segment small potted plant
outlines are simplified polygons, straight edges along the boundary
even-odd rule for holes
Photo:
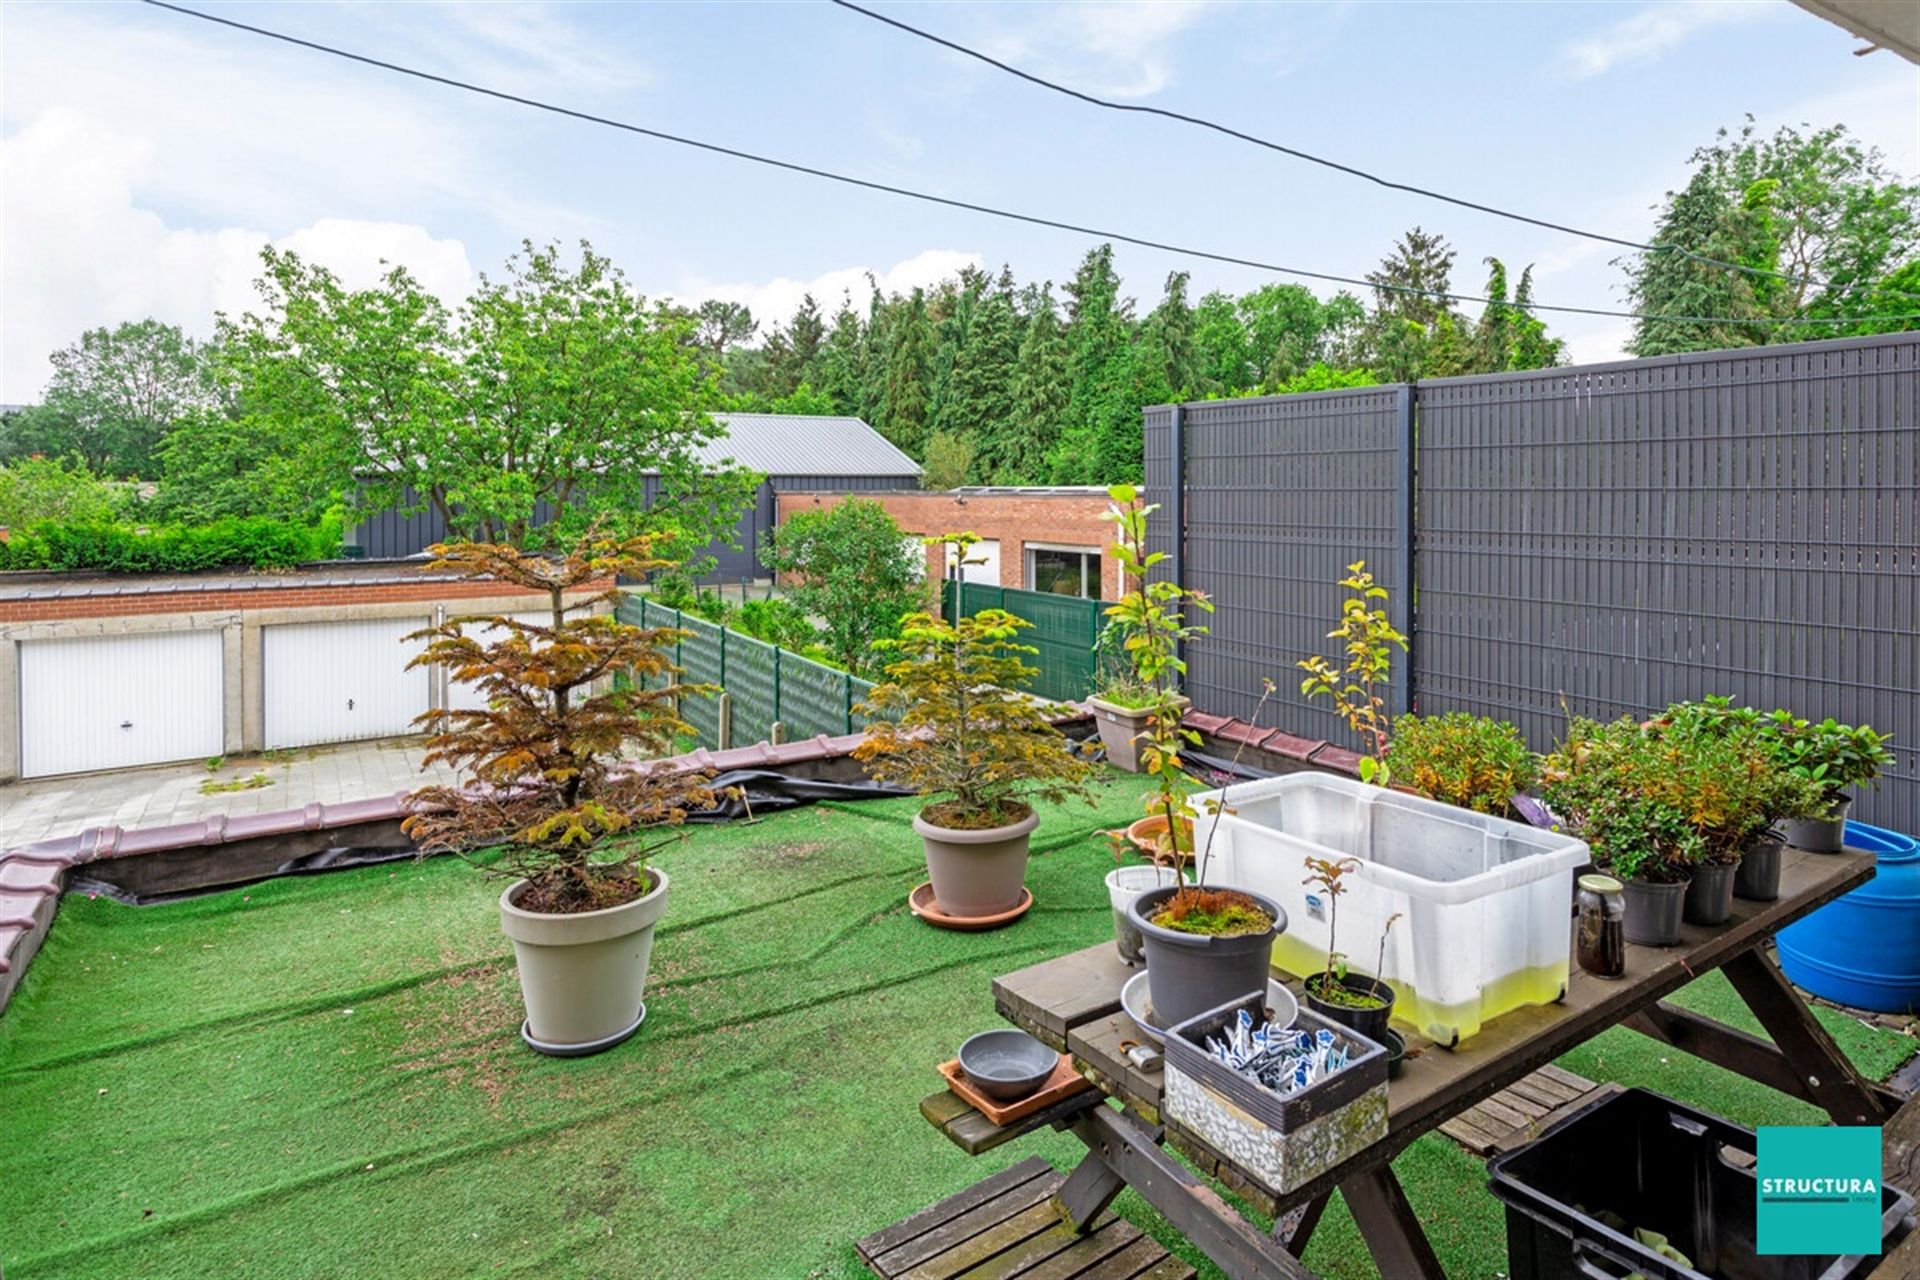
[[[1127,773],[1141,773],[1142,739],[1152,710],[1165,690],[1144,681],[1135,673],[1128,644],[1134,629],[1118,620],[1110,619],[1103,628],[1095,649],[1097,681],[1096,692],[1087,698],[1108,763]],[[1188,700],[1176,694],[1177,703],[1183,710]]]
[[[1358,860],[1350,857],[1327,859],[1311,857],[1304,859],[1310,873],[1303,883],[1320,890],[1328,905],[1328,954],[1325,968],[1302,983],[1310,1009],[1323,1017],[1347,1026],[1376,1042],[1383,1043],[1396,998],[1392,987],[1379,976],[1383,972],[1388,935],[1400,915],[1396,912],[1384,922],[1373,975],[1365,975],[1350,971],[1344,954],[1337,950],[1337,918],[1339,898],[1345,893],[1344,875],[1360,867]]]
[[[1050,723],[1047,704],[1019,690],[1036,672],[1023,658],[1038,651],[1019,642],[1019,632],[1031,624],[1003,610],[988,609],[952,622],[924,611],[905,616],[899,638],[874,643],[891,657],[861,710],[874,719],[867,737],[853,752],[876,779],[905,786],[929,799],[913,823],[923,841],[933,896],[941,913],[961,919],[999,916],[1017,908],[1023,897],[1030,836],[1040,821],[1031,801],[1086,797],[1092,763]],[[964,533],[944,540],[957,563],[974,537]]]
[[[1305,697],[1330,697],[1363,748],[1356,769],[1361,780],[1387,788],[1391,783],[1389,719],[1382,690],[1389,678],[1392,646],[1407,651],[1407,638],[1391,625],[1387,613],[1374,602],[1384,602],[1389,594],[1366,569],[1364,560],[1352,563],[1339,585],[1353,593],[1342,602],[1339,622],[1327,637],[1344,641],[1345,665],[1339,668],[1322,655],[1313,655],[1295,664],[1307,673],[1300,686]]]
[[[1286,925],[1280,906],[1256,893],[1207,885],[1205,858],[1195,868],[1196,883],[1184,883],[1184,873],[1193,856],[1195,812],[1181,754],[1200,737],[1182,725],[1184,703],[1175,690],[1186,669],[1178,646],[1205,630],[1186,621],[1186,609],[1212,610],[1204,595],[1151,575],[1166,555],[1145,550],[1147,519],[1157,507],[1139,505],[1132,485],[1112,486],[1107,519],[1116,526],[1116,540],[1110,551],[1122,567],[1127,589],[1106,615],[1129,630],[1128,649],[1140,687],[1155,690],[1141,738],[1141,766],[1155,784],[1143,801],[1148,816],[1164,820],[1165,856],[1182,882],[1142,892],[1128,907],[1129,920],[1141,936],[1151,1003],[1160,1024],[1171,1027],[1267,985],[1274,938]]]
[[[510,880],[499,900],[502,929],[512,939],[527,1015],[521,1035],[537,1051],[572,1057],[609,1048],[635,1033],[645,1016],[644,992],[656,924],[667,906],[668,876],[646,860],[673,840],[689,812],[712,807],[715,796],[698,773],[631,768],[621,753],[664,757],[689,728],[676,715],[677,698],[701,689],[677,684],[669,654],[685,632],[627,625],[605,610],[617,591],[580,595],[584,587],[661,568],[646,539],[611,541],[590,530],[568,554],[548,558],[493,544],[435,545],[435,565],[546,595],[550,616],[537,623],[511,615],[457,617],[414,635],[428,644],[412,665],[437,665],[488,696],[485,708],[432,710],[419,718],[427,733],[425,763],[449,762],[474,785],[420,788],[404,828],[423,851],[500,848],[500,860],[477,864]],[[633,677],[622,689],[610,687],[620,671]]]
[[[1387,758],[1394,782],[1441,802],[1497,817],[1515,817],[1514,798],[1530,791],[1537,781],[1537,760],[1513,724],[1457,711],[1425,716],[1409,714],[1394,719]]]
[[[1784,825],[1786,843],[1815,852],[1837,852],[1843,847],[1845,823],[1852,801],[1846,790],[1853,786],[1874,782],[1893,759],[1886,745],[1892,735],[1876,733],[1870,726],[1843,726],[1830,717],[1816,724],[1778,709],[1765,722],[1784,765],[1821,788],[1818,806],[1789,816]]]
[[[1612,872],[1624,885],[1626,941],[1643,945],[1667,946],[1677,942],[1692,870],[1706,850],[1701,834],[1683,811],[1647,792],[1654,774],[1646,748],[1648,740],[1640,725],[1625,718],[1605,726],[1575,719],[1566,740],[1543,764],[1547,802],[1588,842],[1596,864]]]

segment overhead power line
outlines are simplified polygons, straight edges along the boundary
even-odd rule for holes
[[[1448,301],[1522,308],[1523,304],[1481,296],[1378,283],[1364,279],[1272,263],[1243,256],[1221,253],[910,189],[667,132],[465,81],[160,0],[143,0],[153,7],[424,81],[673,144],[846,185],[1008,220],[1210,261],[1284,275]],[[1525,310],[1625,319],[1681,323],[1728,324],[1852,324],[1920,320],[1920,314],[1802,319],[1651,315],[1601,308],[1528,302]]]
[[[1351,165],[1246,132],[1206,118],[1149,105],[1113,101],[1071,87],[1010,64],[981,51],[848,0],[832,0],[840,7],[984,64],[1042,88],[1107,110],[1159,117],[1201,128],[1385,187],[1513,221],[1638,252],[1676,254],[1703,265],[1722,268],[1791,284],[1824,288],[1830,283],[1810,276],[1797,276],[1763,267],[1717,259],[1677,245],[1644,242],[1585,229],[1442,193],[1419,185],[1396,181]],[[1917,299],[1920,295],[1902,293],[1897,296]]]

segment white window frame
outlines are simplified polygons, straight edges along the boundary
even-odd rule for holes
[[[1033,552],[1044,551],[1078,554],[1084,557],[1092,556],[1095,567],[1090,577],[1087,561],[1083,558],[1081,566],[1081,598],[1097,600],[1101,598],[1101,583],[1099,576],[1103,571],[1101,564],[1104,554],[1103,547],[1030,541],[1023,544],[1023,552],[1026,589],[1037,591],[1037,566]]]

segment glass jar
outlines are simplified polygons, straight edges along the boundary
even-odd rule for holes
[[[1625,974],[1624,898],[1622,884],[1614,878],[1599,874],[1579,876],[1576,903],[1578,919],[1576,934],[1576,955],[1578,964],[1584,970],[1602,978],[1618,978]]]

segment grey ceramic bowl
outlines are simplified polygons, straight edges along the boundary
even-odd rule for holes
[[[997,1029],[973,1035],[961,1045],[957,1055],[960,1068],[983,1093],[999,1101],[1011,1101],[1030,1095],[1052,1074],[1059,1062],[1059,1054],[1025,1032],[1014,1029]]]

